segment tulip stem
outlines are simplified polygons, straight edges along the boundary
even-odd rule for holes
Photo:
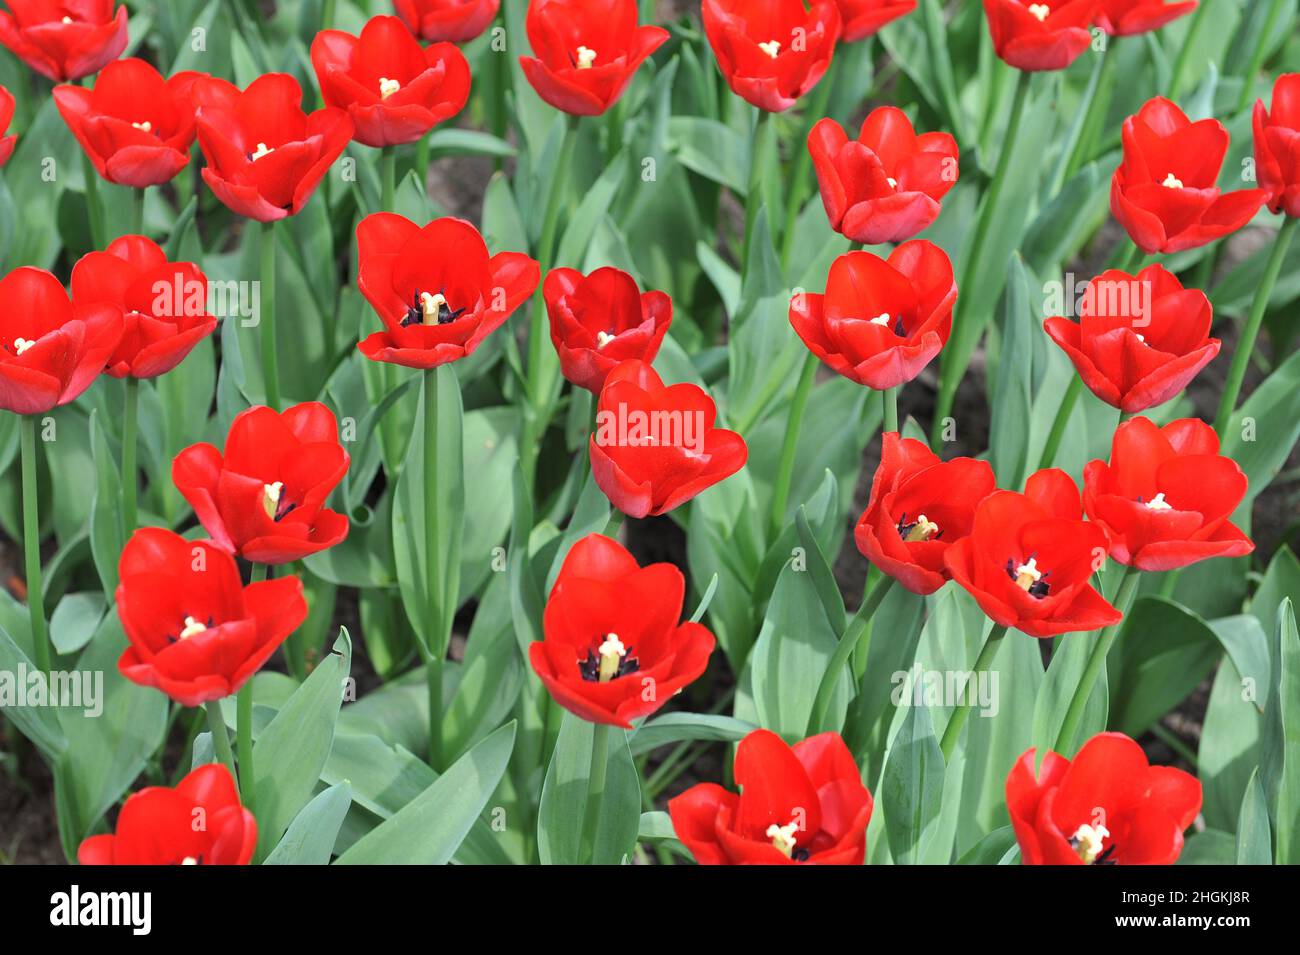
[[[827,715],[840,675],[858,646],[864,634],[869,634],[867,629],[875,612],[891,590],[895,579],[884,575],[864,597],[858,610],[845,628],[835,651],[823,675],[816,694],[807,727],[806,737],[834,728],[826,724]],[[869,649],[869,641],[862,649],[863,654]]]
[[[100,201],[98,186],[98,173],[88,155],[83,153],[83,163],[85,182],[85,192],[92,243],[95,250],[103,250],[107,244],[103,211]]]
[[[266,403],[272,410],[280,410],[280,391],[276,348],[275,315],[276,249],[274,222],[266,222],[262,224],[260,253],[261,279],[261,353]]]
[[[381,181],[382,185],[381,202],[381,210],[385,212],[395,212],[396,164],[396,150],[391,146],[381,149]]]
[[[883,411],[882,418],[882,433],[899,432],[899,424],[897,404],[898,387],[885,389],[881,391]]]
[[[220,702],[216,700],[210,700],[205,705],[206,712],[213,743],[214,751],[219,760],[231,774],[232,779],[238,781],[234,757],[229,738],[229,733],[222,714]]]
[[[147,188],[140,188],[132,191],[133,198],[132,209],[133,216],[132,227],[132,234],[139,235],[144,235],[145,207]]]
[[[1208,3],[1199,3],[1192,15],[1186,36],[1173,66],[1169,82],[1169,96],[1171,100],[1177,101],[1180,91],[1181,81],[1187,67],[1192,49],[1196,44],[1207,19]]]
[[[945,763],[949,763],[963,727],[968,718],[971,707],[970,697],[973,689],[968,682],[966,689],[961,695],[961,701],[957,703],[949,719],[940,742],[940,747]],[[970,677],[971,682],[977,680],[980,674],[989,669],[1008,630],[1006,625],[994,625],[987,638],[976,661]]]
[[[1054,751],[1064,756],[1073,750],[1073,743],[1089,699],[1122,623],[1117,623],[1103,629],[1089,656],[1083,673],[1072,697],[1054,747]],[[1130,567],[1125,567],[1115,602],[1115,607],[1127,616],[1140,580],[1140,572]]]
[[[959,289],[973,289],[975,277],[983,266],[981,253],[986,245],[994,216],[1003,204],[1003,194],[1008,186],[1009,168],[1027,104],[1032,74],[1019,70],[1011,110],[991,184],[979,209],[974,233],[966,249]],[[941,443],[945,420],[951,413],[960,381],[964,374],[974,342],[968,347],[954,349],[951,342],[941,358],[940,382],[931,430],[931,447],[937,449]],[[953,332],[964,329],[964,325],[972,319],[959,299]],[[957,335],[958,341],[962,342],[963,336]],[[999,263],[999,269],[1006,263]]]
[[[336,0],[323,0],[323,9],[321,23],[321,29],[330,29],[335,20]]]
[[[42,673],[48,673],[51,665],[51,655],[44,612],[43,583],[41,560],[37,474],[36,465],[36,436],[37,418],[32,415],[21,415],[19,419],[21,451],[22,497],[27,596],[34,661]]]
[[[1054,192],[1071,179],[1091,158],[1098,138],[1105,124],[1106,115],[1110,106],[1118,61],[1118,55],[1111,49],[1115,38],[1110,38],[1096,67],[1097,80],[1089,88],[1081,107],[1084,111],[1084,121],[1070,155],[1062,180],[1058,183]]]
[[[1268,45],[1274,36],[1274,31],[1283,6],[1282,0],[1273,0],[1258,39],[1251,53],[1250,59],[1243,74],[1243,83],[1236,109],[1237,114],[1243,111],[1250,105],[1254,88],[1254,82],[1263,63]]]
[[[583,858],[594,863],[600,816],[606,787],[608,760],[609,737],[610,725],[601,723],[593,725],[592,748],[581,847]]]
[[[1053,465],[1074,407],[1083,390],[1083,382],[1079,374],[1074,374],[1068,387],[1062,396],[1039,462],[1038,470],[1046,469]]]
[[[428,653],[425,661],[426,681],[429,706],[429,763],[436,770],[442,769],[443,671],[450,628],[449,609],[444,605],[455,596],[441,593],[445,578],[441,560],[437,476],[438,385],[436,367],[423,372],[423,465],[425,556],[424,577],[425,599],[425,639]]]
[[[771,540],[775,540],[784,526],[795,461],[799,429],[814,382],[819,359],[809,351],[805,356],[800,374],[789,409],[775,484],[774,483],[770,519]]]
[[[139,379],[129,374],[125,379],[125,406],[124,415],[121,482],[124,530],[128,538],[137,528],[138,472],[137,468]]]
[[[1249,315],[1237,344],[1216,415],[1214,427],[1221,439],[1230,422],[1244,379],[1273,289],[1291,242],[1298,219],[1286,217],[1276,237],[1262,277],[1256,290]]]
[[[251,677],[239,690],[236,697],[237,715],[237,744],[241,799],[242,803],[250,812],[255,811],[253,807],[256,777],[253,758],[252,716],[253,704],[253,681]]]
[[[796,144],[796,154],[793,172],[787,183],[788,189],[782,242],[781,263],[784,268],[789,268],[798,218],[807,181],[812,166],[811,153],[806,143],[813,126],[822,118],[826,116],[833,84],[834,67],[838,60],[833,60],[811,96],[806,112],[807,121],[803,125],[803,136]]]

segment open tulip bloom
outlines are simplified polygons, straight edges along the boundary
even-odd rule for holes
[[[0,862],[63,859],[88,865],[1034,865],[1300,864],[1300,589],[1295,488],[1300,478],[1300,252],[1300,48],[1281,0],[700,0],[325,0],[156,3],[113,0],[0,0],[0,816]],[[965,888],[872,880],[874,908],[962,926],[1009,912],[1020,937],[1086,936],[1116,917],[1114,883],[1047,873],[998,869]],[[565,915],[666,925],[654,900],[611,902],[606,891]],[[195,926],[203,892],[183,874],[154,909]],[[217,872],[206,901],[256,898],[234,867]],[[327,919],[274,920],[300,949]],[[787,897],[766,920],[840,910]],[[439,885],[369,881],[402,902]],[[4,917],[34,914],[0,885]]]

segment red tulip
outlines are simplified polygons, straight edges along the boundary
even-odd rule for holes
[[[551,339],[557,351],[564,376],[577,386],[599,394],[607,376],[621,361],[632,359],[652,363],[672,321],[672,301],[665,293],[657,291],[641,292],[632,276],[616,268],[603,267],[585,277],[574,269],[560,268],[548,272],[543,289],[550,325]]]
[[[326,104],[346,110],[355,125],[354,139],[370,147],[384,147],[415,142],[463,108],[469,96],[471,77],[468,62],[455,44],[442,42],[423,49],[398,18],[378,15],[367,22],[358,38],[338,30],[325,30],[317,34],[311,46],[311,58]]]
[[[557,703],[586,721],[632,729],[631,721],[649,715],[704,672],[716,641],[710,632],[697,622],[680,623],[685,584],[681,570],[667,562],[642,567],[616,540],[593,533],[578,541],[566,556],[543,613],[544,639],[529,646],[530,664]]]
[[[1080,320],[1076,323],[1062,316],[1048,318],[1043,325],[1047,333],[1071,360],[1084,383],[1101,400],[1129,414],[1166,402],[1180,392],[1218,353],[1221,341],[1209,337],[1213,310],[1203,291],[1184,288],[1174,274],[1154,263],[1133,276],[1117,270],[1107,270],[1090,283],[1080,305]]]
[[[615,507],[633,518],[664,515],[742,468],[748,455],[745,443],[738,433],[714,427],[717,407],[705,391],[689,382],[666,387],[650,365],[634,359],[619,364],[608,376],[597,402],[596,429],[589,442],[593,479]]]
[[[998,625],[1013,627],[1034,637],[1048,637],[1071,631],[1090,631],[1119,622],[1123,615],[1090,586],[1090,577],[1106,558],[1108,540],[1101,526],[1083,521],[1078,489],[1071,478],[1058,468],[1036,472],[1027,480],[1024,494],[997,490],[978,504],[970,534],[950,546],[945,555],[946,566],[953,579],[973,596],[983,611]]]
[[[63,286],[48,271],[22,266],[0,280],[0,408],[22,414],[38,414],[72,401],[85,391],[101,372],[123,336],[123,316],[120,308],[109,303],[73,304]]]
[[[893,106],[878,107],[866,118],[857,140],[850,142],[841,126],[829,117],[819,120],[811,131],[807,141],[830,226],[853,241],[868,245],[899,242],[911,238],[934,222],[941,210],[940,201],[958,179],[958,147],[952,136],[943,132],[917,135],[905,114]]]
[[[105,301],[122,309],[125,317],[122,338],[107,363],[106,372],[114,377],[154,378],[173,369],[188,355],[195,345],[214,331],[218,320],[206,311],[207,278],[195,264],[183,262],[170,263],[159,246],[145,236],[129,235],[114,240],[104,252],[91,252],[78,261],[71,272],[72,300],[79,305]]]
[[[541,277],[538,263],[522,253],[501,252],[491,257],[479,232],[465,220],[440,218],[421,228],[399,215],[379,212],[367,217],[358,225],[358,287],[384,322],[385,330],[368,336],[358,347],[369,359],[417,368],[430,368],[468,356],[533,293]]]
[[[7,132],[12,121],[15,109],[15,99],[6,87],[0,86],[0,169],[4,166],[12,155],[16,144],[17,135],[2,135]]]
[[[97,78],[93,89],[63,84],[52,91],[61,115],[100,175],[108,181],[138,189],[169,182],[189,161],[189,152],[196,135],[193,105],[189,91],[200,74],[187,71],[166,79],[144,60],[130,58],[110,63]]]
[[[296,577],[288,576],[243,585],[234,558],[210,541],[189,541],[167,529],[150,527],[135,531],[121,554],[116,599],[119,616],[130,644],[119,660],[119,670],[134,683],[157,688],[183,706],[197,706],[235,694],[264,664],[286,638],[304,621],[308,613],[302,585]]]
[[[496,16],[501,0],[394,0],[395,10],[411,31],[427,42],[437,42],[446,41],[462,43],[475,39],[483,32]]]
[[[856,42],[872,36],[888,23],[914,11],[918,0],[835,0],[843,22],[843,33],[841,39],[845,42]]]
[[[322,506],[349,467],[350,456],[340,444],[335,417],[322,403],[310,402],[292,407],[281,413],[259,405],[237,414],[228,433],[224,455],[209,443],[196,444],[182,451],[173,461],[172,475],[177,487],[217,546],[249,561],[276,565],[297,560],[342,542],[348,531],[348,518]]]
[[[833,0],[814,0],[808,9],[802,0],[703,0],[702,13],[703,25],[721,71],[733,92],[758,108],[776,113],[790,108],[821,79],[830,64],[841,29],[841,15]]]
[[[873,807],[872,795],[861,782],[860,772],[848,748],[836,732],[815,735],[790,747],[773,732],[759,728],[743,738],[736,751],[734,773],[740,795],[710,783],[697,784],[667,803],[675,834],[701,865],[784,864],[861,865],[865,857],[867,827]]]
[[[789,315],[792,326],[807,347],[838,374],[874,389],[885,390],[912,380],[938,354],[948,339],[957,292],[950,261],[941,248],[925,240],[916,240],[897,246],[886,260],[866,251],[850,252],[837,258],[830,268],[825,295],[799,292],[792,300]]]
[[[1006,779],[1006,803],[1025,865],[1169,865],[1176,861],[1183,847],[1183,832],[1198,815],[1202,800],[1201,783],[1193,776],[1176,768],[1150,765],[1140,745],[1121,733],[1106,732],[1095,735],[1081,747],[1073,762],[1049,750],[1035,774],[1036,750],[1028,749],[1017,761]]]
[[[1268,204],[1271,211],[1293,217],[1300,217],[1300,73],[1280,75],[1274,83],[1271,113],[1262,101],[1257,101],[1253,112],[1254,154],[1258,185],[1269,192]]]
[[[301,108],[302,90],[290,75],[273,73],[260,76],[243,91],[224,80],[204,76],[193,83],[199,144],[208,165],[201,171],[205,181],[221,201],[236,213],[261,222],[274,221],[299,212],[314,192],[328,169],[353,137],[353,124],[346,112],[329,106],[306,115]]]
[[[1126,0],[1101,0],[1095,23],[1110,35],[1131,35],[1153,31],[1194,10],[1198,0]]]
[[[925,595],[937,590],[950,578],[943,558],[949,547],[970,533],[977,505],[997,488],[994,472],[987,462],[962,456],[943,463],[924,443],[889,431],[883,435],[882,459],[873,479],[869,502],[855,529],[855,540],[859,550],[873,565],[914,593]]]
[[[78,851],[78,862],[83,865],[249,865],[257,843],[257,825],[252,813],[241,807],[238,791],[229,771],[219,763],[208,763],[190,772],[175,788],[149,787],[129,796],[118,815],[116,834],[95,835],[83,841]]]
[[[1270,196],[1265,189],[1244,189],[1222,194],[1216,184],[1229,142],[1228,131],[1214,118],[1191,123],[1175,103],[1158,96],[1147,102],[1135,116],[1130,116],[1123,125],[1123,161],[1113,175],[1111,187],[1111,212],[1136,244],[1147,254],[1178,252],[1204,245],[1239,229],[1248,222]]]
[[[1109,464],[1096,459],[1085,466],[1083,503],[1090,520],[1103,527],[1110,537],[1110,555],[1119,562],[1146,571],[1169,571],[1212,557],[1236,557],[1250,553],[1255,545],[1230,519],[1245,495],[1249,481],[1234,460],[1219,454],[1219,439],[1211,427],[1198,419],[1179,419],[1160,428],[1143,416],[1122,423],[1114,434]]]
[[[0,11],[0,42],[31,68],[55,82],[73,81],[97,72],[123,52],[128,42],[128,12],[125,4],[114,10],[114,0],[7,0],[8,12]]]
[[[984,0],[984,8],[995,50],[998,56],[1010,65],[1023,71],[1044,71],[1065,69],[1088,48],[1091,42],[1090,27],[1094,18],[1099,0]]]
[[[601,115],[618,100],[640,65],[670,37],[667,31],[655,25],[639,26],[636,0],[530,0],[525,26],[534,57],[519,57],[525,76],[544,102],[573,115]]]

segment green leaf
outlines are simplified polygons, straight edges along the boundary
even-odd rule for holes
[[[50,639],[57,653],[65,655],[78,652],[93,638],[105,613],[106,606],[104,595],[98,592],[78,592],[64,595],[55,606],[49,629]]]
[[[1300,863],[1300,636],[1291,602],[1287,598],[1279,608],[1274,645],[1273,679],[1261,740],[1260,759],[1261,779],[1272,813],[1276,835],[1276,863],[1286,865]]]
[[[90,540],[95,565],[105,594],[112,594],[116,589],[118,579],[117,564],[125,543],[125,535],[122,523],[121,492],[119,465],[111,450],[109,442],[96,410],[90,414],[90,437],[96,475],[95,490],[91,505]]]
[[[67,745],[67,739],[52,708],[45,706],[18,706],[18,701],[24,699],[31,686],[30,676],[41,672],[28,655],[14,640],[4,627],[0,625],[0,699],[5,717],[50,760],[57,759],[60,753]]]
[[[450,861],[487,805],[504,773],[513,749],[516,724],[512,721],[488,736],[459,759],[421,794],[351,847],[338,860],[338,864],[376,864],[441,865]]]
[[[1272,838],[1266,797],[1261,783],[1258,768],[1251,775],[1238,817],[1236,862],[1240,865],[1271,865],[1273,861]]]
[[[1031,412],[1033,369],[1033,341],[1041,332],[1029,298],[1029,277],[1019,253],[1013,254],[1003,300],[995,389],[993,399],[989,458],[995,472],[1005,487],[1020,488],[1027,460]]]
[[[1248,491],[1242,507],[1249,507],[1250,502],[1269,485],[1287,459],[1300,436],[1300,352],[1295,352],[1260,384],[1233,415],[1223,435],[1222,454],[1236,461],[1248,477]]]
[[[588,787],[596,726],[566,711],[545,778],[538,813],[538,849],[543,865],[584,863],[581,843],[588,805]],[[621,864],[632,851],[636,841],[640,818],[641,798],[638,775],[629,750],[627,732],[610,726],[605,733],[608,760],[605,790],[601,802],[591,863],[596,864]]]
[[[721,715],[671,712],[647,721],[634,731],[629,740],[630,750],[634,757],[643,755],[661,746],[685,741],[737,742],[757,728],[754,724],[731,717]]]
[[[997,865],[1018,844],[1012,826],[1004,826],[987,834],[958,860],[958,865]]]
[[[668,124],[668,146],[683,166],[743,196],[748,190],[749,146],[740,134],[715,120],[694,116],[672,116]]]
[[[345,782],[326,789],[313,798],[298,814],[276,847],[265,860],[265,865],[325,865],[329,863],[335,840],[352,803],[350,785]]]
[[[887,754],[881,786],[881,801],[889,847],[897,864],[913,864],[919,861],[923,844],[932,836],[940,814],[944,785],[945,768],[928,707],[914,705],[909,707]]]
[[[1098,635],[1091,633],[1067,633],[1058,638],[1042,684],[1036,698],[1033,717],[1033,740],[1039,763],[1048,750],[1056,750],[1057,740],[1076,687],[1079,683]],[[1083,741],[1106,729],[1109,706],[1109,692],[1105,669],[1103,668],[1088,700],[1074,738],[1063,743],[1061,748],[1072,755]]]

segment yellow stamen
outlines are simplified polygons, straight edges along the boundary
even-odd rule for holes
[[[608,682],[616,676],[620,667],[622,659],[627,654],[627,649],[616,634],[610,632],[597,650],[600,656],[598,676],[599,682]]]
[[[1111,835],[1104,825],[1099,825],[1095,827],[1085,824],[1077,829],[1071,841],[1074,845],[1075,851],[1085,864],[1092,864],[1103,852],[1103,841]]]
[[[1024,590],[1028,592],[1032,585],[1041,579],[1042,573],[1037,569],[1036,558],[1031,557],[1026,563],[1022,564],[1015,569],[1015,584]]]
[[[30,340],[22,338],[17,338],[14,342],[15,355],[21,355],[35,344],[36,340]]]
[[[1146,507],[1153,510],[1168,510],[1173,509],[1171,505],[1165,501],[1165,496],[1163,492],[1159,492],[1152,500],[1146,503]]]
[[[776,59],[780,51],[781,43],[775,40],[765,42],[761,42],[757,45],[770,57]]]
[[[1183,182],[1176,177],[1170,172],[1162,182],[1161,185],[1169,188],[1180,189],[1184,188]]]
[[[870,323],[884,326],[888,326],[891,317],[889,313],[886,312],[874,317],[870,319]]]
[[[910,542],[919,542],[928,541],[940,531],[938,525],[928,520],[924,514],[919,514],[916,522],[903,540]]]
[[[277,513],[283,489],[283,483],[278,481],[273,483],[264,485],[263,507],[268,517],[274,520]]]
[[[184,640],[208,629],[205,625],[191,616],[186,616],[185,621],[185,625],[179,635],[179,639]]]
[[[1046,20],[1050,13],[1050,8],[1045,4],[1034,3],[1028,6],[1028,11],[1041,22]]]
[[[152,133],[152,125],[150,121],[147,120],[142,122],[133,122],[132,126],[138,130],[148,133]]]
[[[271,153],[274,152],[274,148],[268,147],[265,143],[259,142],[257,145],[256,150],[252,153],[251,158],[254,161],[258,160]]]
[[[785,826],[770,824],[765,833],[775,847],[787,857],[792,857],[797,840],[796,834],[799,830],[799,826],[795,821]]]
[[[379,80],[379,86],[381,98],[386,99],[400,90],[401,86],[400,82],[393,79],[381,77]]]
[[[597,349],[602,348],[614,340],[616,336],[604,331],[597,331]]]
[[[596,51],[580,44],[577,49],[577,69],[590,69],[593,65],[597,57]]]

